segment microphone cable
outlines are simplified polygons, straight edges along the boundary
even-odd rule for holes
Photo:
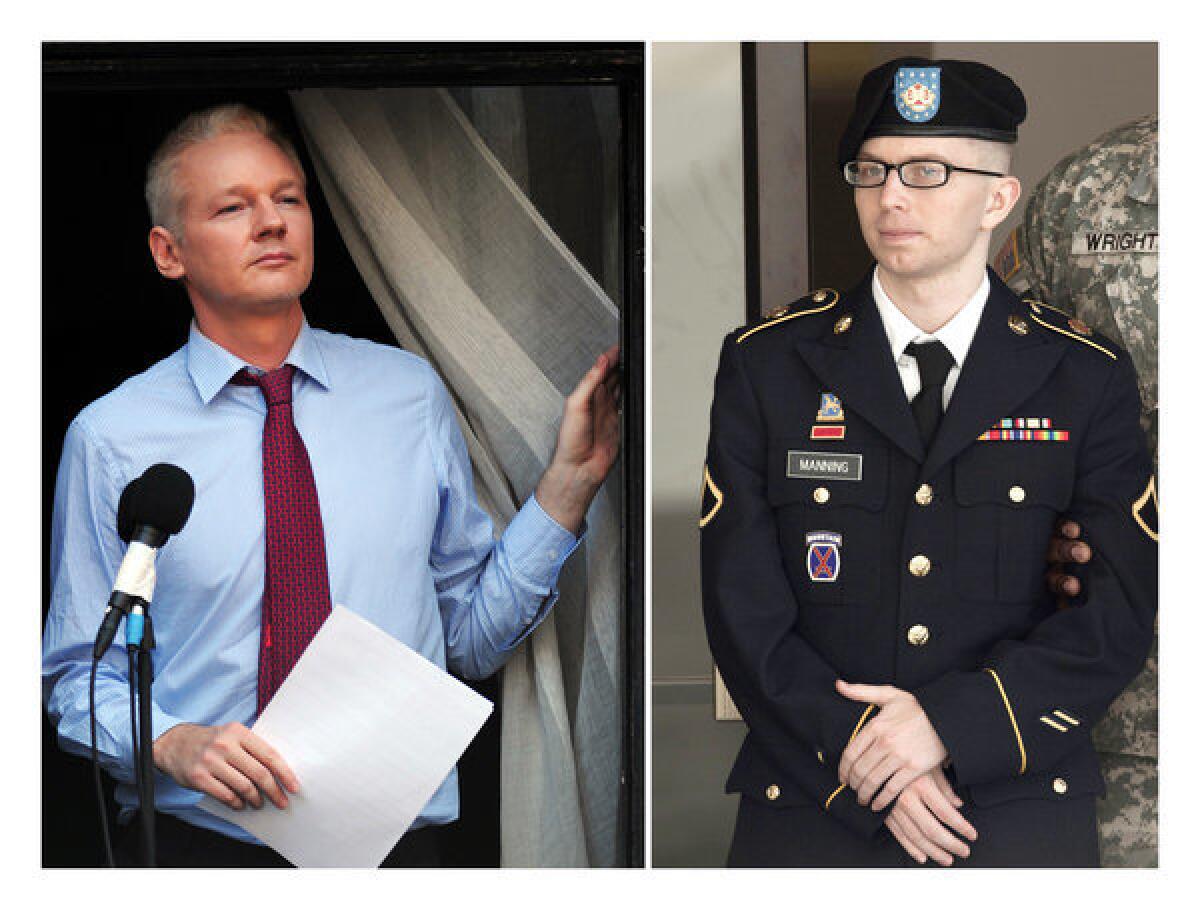
[[[135,657],[133,649],[127,649],[128,663],[130,717],[130,726],[134,760],[133,762],[135,787],[138,797],[138,802],[141,812],[147,812],[141,769],[139,742],[139,730],[137,722],[137,699],[135,665]],[[149,811],[154,811],[152,806]]]
[[[95,690],[98,663],[98,659],[93,656],[90,675],[89,698],[91,742],[91,757],[94,780],[98,804],[107,864],[109,868],[116,868],[114,860],[105,800],[98,758],[98,752],[96,742],[96,725]]]
[[[116,868],[98,755],[96,730],[97,726],[95,700],[96,679],[99,659],[93,656],[91,666],[89,685],[90,748],[93,777],[99,811],[106,861],[108,868]],[[135,659],[133,652],[129,651],[130,718],[134,755],[139,755],[136,691],[133,672]],[[140,763],[134,761],[135,785],[140,800],[144,793],[141,780]]]

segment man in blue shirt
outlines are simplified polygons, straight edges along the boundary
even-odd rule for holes
[[[178,464],[196,481],[196,503],[187,525],[159,554],[154,609],[156,641],[153,719],[157,801],[161,864],[263,864],[280,860],[247,833],[196,806],[205,793],[234,808],[285,805],[301,784],[281,756],[248,729],[255,719],[264,577],[263,432],[267,406],[259,388],[229,382],[239,371],[264,372],[291,365],[294,425],[306,448],[320,505],[331,601],[352,609],[440,666],[476,679],[494,673],[553,606],[557,573],[576,546],[586,510],[617,456],[619,437],[616,348],[601,354],[566,402],[554,454],[536,489],[498,540],[474,496],[469,461],[447,390],[426,362],[404,351],[310,328],[300,302],[313,270],[312,220],[300,161],[289,141],[263,116],[242,106],[225,106],[191,115],[163,141],[148,170],[146,193],[152,219],[149,246],[160,274],[183,284],[195,313],[187,344],[84,409],[69,426],[56,483],[51,546],[52,598],[43,641],[43,695],[64,749],[86,755],[89,741],[88,681],[91,645],[124,551],[115,526],[118,501],[124,487],[156,461]],[[96,687],[97,745],[102,763],[118,781],[116,795],[126,821],[136,805],[125,658],[113,648],[100,664]],[[452,771],[412,827],[414,831],[454,820],[458,813],[457,776]]]

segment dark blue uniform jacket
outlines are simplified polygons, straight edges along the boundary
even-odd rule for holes
[[[915,694],[949,751],[953,779],[981,806],[1016,799],[1069,799],[1102,791],[1103,783],[1088,731],[1146,661],[1157,601],[1157,494],[1142,432],[1135,372],[1125,351],[1046,304],[1018,298],[990,271],[991,293],[947,410],[928,452],[924,450],[867,281],[847,294],[822,290],[725,339],[715,386],[701,516],[704,616],[716,664],[749,729],[726,789],[781,806],[819,805],[866,837],[878,831],[886,813],[863,808],[835,776],[841,752],[874,709],[838,696],[833,681],[889,683]],[[1082,602],[1060,610],[1044,584],[1047,544],[1060,514],[1081,522],[1094,553]]]

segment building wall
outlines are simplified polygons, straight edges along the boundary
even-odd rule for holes
[[[718,724],[713,718],[710,656],[705,641],[700,607],[698,509],[712,387],[721,338],[745,319],[744,242],[740,49],[737,44],[655,44],[652,51],[652,281],[653,421],[652,447],[653,519],[652,550],[653,802],[653,854],[655,865],[721,865],[736,802],[720,793],[740,736],[740,724]]]

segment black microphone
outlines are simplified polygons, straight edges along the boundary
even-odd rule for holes
[[[175,465],[158,462],[124,488],[119,501],[117,520],[118,534],[129,546],[118,572],[114,588],[94,645],[94,658],[99,659],[111,644],[121,620],[136,605],[146,606],[151,602],[155,581],[155,562],[157,551],[171,535],[179,532],[186,523],[194,502],[195,492],[193,480],[187,472]]]

